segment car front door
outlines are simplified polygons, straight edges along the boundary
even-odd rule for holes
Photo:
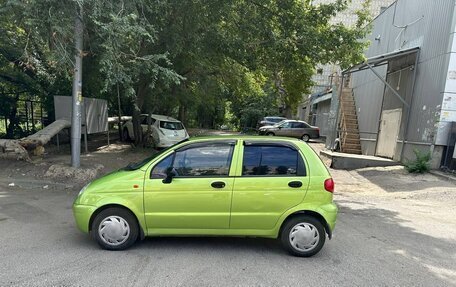
[[[279,130],[277,130],[276,135],[279,136],[292,136],[292,122],[284,122],[279,126]]]
[[[240,149],[243,155],[239,157],[242,162],[238,164],[238,170],[234,185],[231,215],[230,229],[255,229],[268,230],[273,229],[282,214],[289,209],[303,201],[308,188],[309,178],[307,175],[305,163],[301,154],[294,146],[278,142],[266,143],[246,141]]]
[[[160,229],[159,233],[173,234],[173,230],[180,234],[192,229],[229,229],[230,210],[234,178],[230,173],[234,149],[236,141],[222,141],[191,143],[176,150],[151,167],[149,169],[145,179],[144,198],[145,218],[149,235]],[[169,183],[162,182],[171,170],[176,174]]]

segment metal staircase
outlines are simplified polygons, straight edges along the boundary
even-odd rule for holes
[[[340,132],[339,136],[340,138],[340,142],[341,152],[353,154],[362,154],[361,150],[360,137],[354,97],[352,88],[347,87],[343,87],[341,92],[340,101],[340,115],[339,128]]]

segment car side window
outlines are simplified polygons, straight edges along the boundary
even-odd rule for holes
[[[150,177],[151,178],[165,178],[167,169],[169,169],[172,165],[174,154],[174,153],[170,155],[169,155],[158,163],[158,164],[155,165],[151,172]]]
[[[305,124],[303,123],[296,122],[294,123],[293,124],[292,128],[306,128]]]
[[[306,171],[303,160],[297,150],[287,146],[282,146],[253,145],[244,147],[243,168],[242,176],[306,176]]]
[[[292,127],[292,123],[291,122],[288,122],[284,123],[280,126],[283,128],[291,128]]]
[[[210,144],[212,145],[192,147],[177,152],[174,158],[173,167],[177,173],[177,177],[195,177],[218,176],[228,176],[230,168],[234,146],[229,144]]]

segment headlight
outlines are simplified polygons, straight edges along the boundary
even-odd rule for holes
[[[87,188],[90,184],[91,183],[87,184],[79,191],[78,196],[82,195],[82,194]]]

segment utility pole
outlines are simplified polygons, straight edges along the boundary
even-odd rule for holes
[[[75,21],[75,62],[73,83],[72,96],[72,107],[71,130],[71,165],[76,168],[80,167],[81,139],[81,124],[82,86],[82,68],[83,46],[83,12],[82,1],[77,3]]]

